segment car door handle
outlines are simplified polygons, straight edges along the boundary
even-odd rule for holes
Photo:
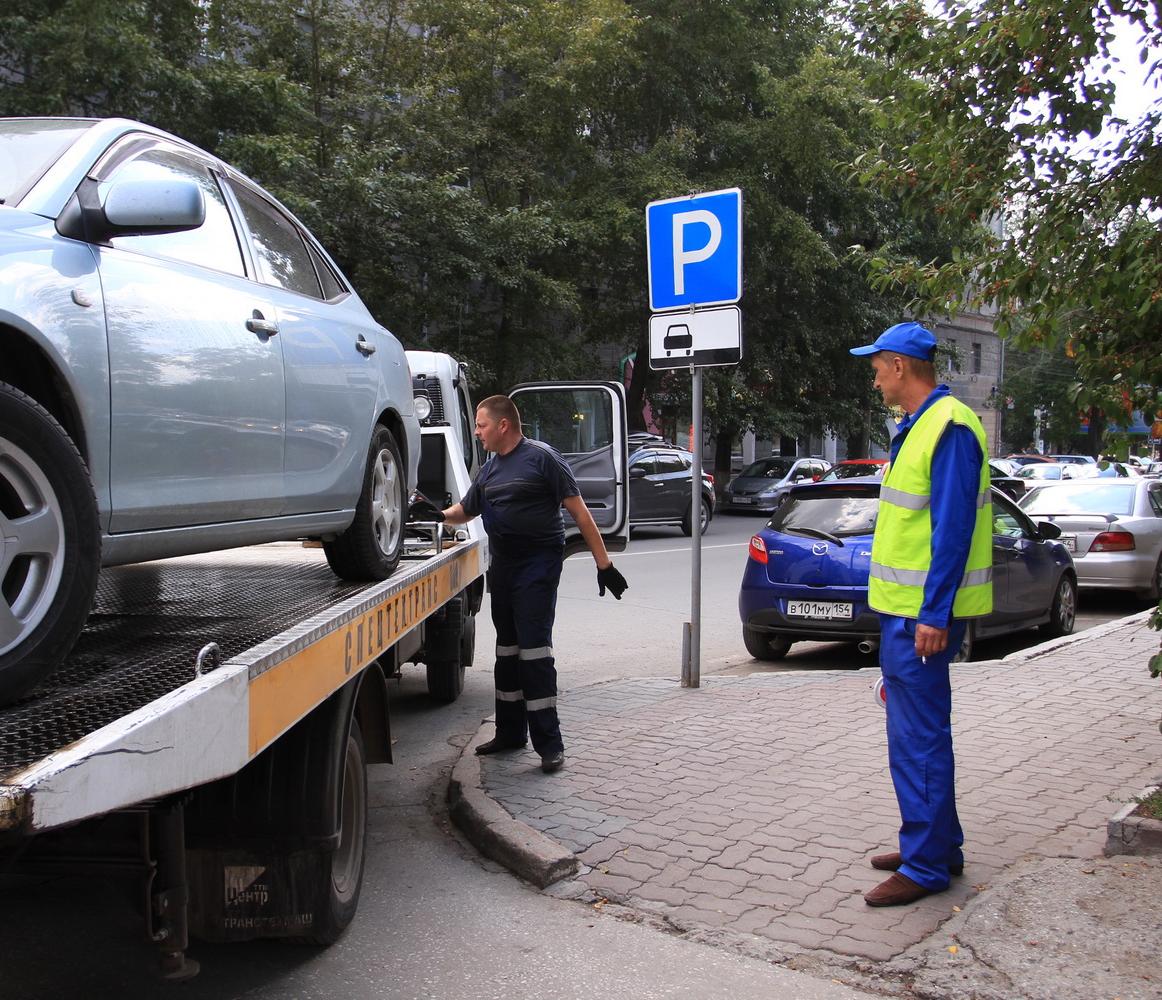
[[[278,323],[272,321],[266,320],[260,310],[254,309],[251,317],[246,322],[246,328],[251,332],[269,337],[276,335],[279,331]]]
[[[355,346],[358,351],[365,356],[369,357],[376,352],[376,346],[366,340],[361,335],[356,342]]]

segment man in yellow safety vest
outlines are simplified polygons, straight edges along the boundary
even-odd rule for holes
[[[992,612],[992,520],[986,438],[978,416],[935,380],[936,337],[919,323],[907,322],[890,327],[871,345],[850,350],[853,355],[870,356],[876,386],[888,406],[899,406],[906,412],[891,443],[890,462],[882,481],[871,559],[869,605],[881,615],[880,663],[885,685],[889,766],[901,814],[899,850],[873,856],[871,867],[893,873],[864,896],[868,906],[904,905],[947,888],[952,877],[963,873],[962,835],[955,804],[949,663],[961,645],[969,619]]]

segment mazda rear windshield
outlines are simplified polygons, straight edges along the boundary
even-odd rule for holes
[[[77,138],[94,124],[90,121],[75,119],[2,119],[0,123],[0,204],[12,205],[18,202]]]
[[[1021,503],[1021,508],[1031,516],[1061,514],[1105,514],[1128,515],[1133,512],[1135,488],[1134,484],[1122,483],[1073,485],[1062,483],[1061,485],[1042,487],[1029,492]]]
[[[775,512],[768,523],[770,529],[786,533],[814,534],[821,532],[841,538],[873,533],[878,507],[878,494],[873,490],[842,490],[793,492]]]

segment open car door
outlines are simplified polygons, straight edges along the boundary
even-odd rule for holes
[[[523,433],[528,437],[551,445],[567,459],[573,471],[585,503],[603,537],[608,551],[624,551],[628,538],[627,418],[624,386],[614,382],[561,382],[522,383],[509,392],[520,413]],[[587,549],[569,513],[563,510],[566,530],[566,555]]]

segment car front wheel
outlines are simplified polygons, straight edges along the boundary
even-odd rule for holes
[[[710,509],[707,502],[704,498],[700,500],[700,534],[705,534],[708,528],[711,518]],[[691,515],[692,503],[687,509],[683,519],[681,527],[683,532],[686,536],[692,536],[692,519]]]
[[[95,593],[100,563],[100,535],[95,496],[84,460],[60,424],[33,399],[12,386],[0,382],[0,705],[17,699],[63,661],[85,624]]]
[[[358,581],[374,581],[386,579],[394,572],[402,555],[405,515],[405,469],[395,437],[387,427],[377,425],[370,444],[363,485],[352,524],[341,535],[330,541],[324,541],[324,550],[329,564],[335,573],[343,579]]]

